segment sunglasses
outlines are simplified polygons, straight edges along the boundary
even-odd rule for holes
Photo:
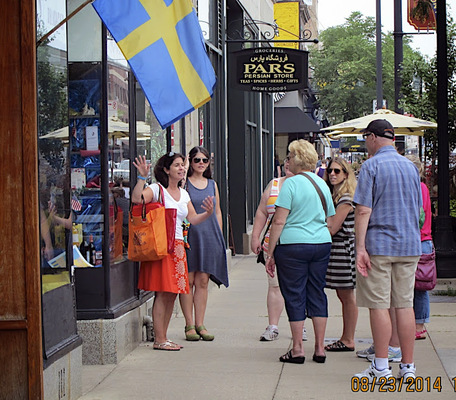
[[[373,134],[370,132],[369,133],[365,133],[362,135],[363,139],[365,139],[369,136]]]
[[[209,160],[208,158],[199,158],[195,157],[194,159],[193,157],[193,161],[196,163],[200,163],[201,161],[205,164],[206,164],[210,161]]]
[[[341,173],[342,170],[338,168],[327,168],[328,175],[329,174],[331,174],[333,172],[337,175]]]

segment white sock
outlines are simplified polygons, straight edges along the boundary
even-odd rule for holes
[[[274,329],[278,330],[278,326],[276,325],[269,325],[273,331],[273,329]]]
[[[375,368],[379,371],[380,371],[384,370],[388,368],[388,358],[379,358],[375,357]]]

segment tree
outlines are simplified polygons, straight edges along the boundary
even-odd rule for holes
[[[402,108],[408,112],[419,118],[437,121],[437,59],[436,55],[428,62],[424,63],[418,58],[404,59],[403,72],[403,84],[402,88],[403,98],[401,102]],[[447,20],[447,49],[448,71],[448,128],[450,150],[456,149],[456,25],[450,15]],[[436,183],[437,177],[437,170],[436,161],[438,148],[437,134],[437,130],[430,130],[425,132],[425,157],[430,160],[429,186],[432,189]],[[456,166],[454,158],[450,159],[450,195],[452,199],[456,199],[456,185],[453,184],[456,180]],[[456,216],[456,212],[452,211],[452,215]],[[451,207],[455,207],[454,200]]]
[[[49,39],[37,48],[37,91],[38,113],[38,135],[41,136],[68,125],[67,77],[66,73],[50,62],[50,54]],[[40,153],[44,158],[52,167],[56,173],[62,173],[64,168],[65,158],[63,141],[46,139],[39,142]],[[42,33],[38,26],[37,35],[39,38]]]
[[[437,119],[437,59],[436,55],[428,62],[420,55],[415,53],[412,57],[404,58],[403,69],[403,76],[402,95],[401,105],[403,109],[419,118],[436,121]],[[448,17],[447,24],[448,96],[448,115],[449,125],[448,127],[450,146],[452,150],[456,148],[456,25],[451,17]],[[437,144],[436,130],[433,130],[425,133],[426,140],[432,144],[429,148],[435,148]]]
[[[341,122],[372,113],[372,103],[376,97],[376,37],[375,32],[376,26],[375,17],[365,17],[359,12],[353,12],[346,20],[345,24],[325,29],[320,35],[320,42],[323,46],[310,51],[310,63],[314,71],[314,86],[317,90],[317,95],[320,105],[326,110],[328,118],[332,124]],[[388,104],[394,104],[394,42],[392,34],[384,34],[382,41],[382,56],[383,92]],[[404,38],[404,59],[415,52],[410,48],[408,38]]]

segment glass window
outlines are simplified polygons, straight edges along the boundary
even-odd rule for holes
[[[88,4],[68,21],[68,38],[69,42],[68,49],[68,60],[71,62],[87,62],[91,61],[98,62],[102,61],[102,43],[101,36],[102,26],[101,21],[93,7]],[[68,14],[72,12],[82,4],[86,0],[68,0]]]
[[[103,220],[103,214],[101,190],[100,123],[101,95],[101,81],[102,67],[101,63],[83,62],[69,63],[69,108],[71,185],[72,192],[71,196],[73,221],[73,243],[76,256],[74,261],[75,267],[102,266]]]
[[[108,100],[108,172],[110,192],[109,205],[109,223],[110,253],[111,263],[115,263],[125,261],[127,257],[128,241],[128,216],[130,201],[130,133],[129,124],[130,120],[128,95],[129,89],[129,76],[131,72],[125,59],[114,40],[108,35]]]
[[[72,261],[72,257],[66,250],[70,248],[71,232],[71,196],[69,184],[69,130],[68,123],[67,70],[66,26],[64,25],[50,36],[44,39],[44,35],[66,17],[65,1],[53,2],[52,6],[43,1],[37,1],[37,38],[44,40],[37,48],[37,82],[38,128],[39,189],[41,248],[41,265],[43,274],[58,275],[62,278],[50,280],[43,276],[43,291],[46,292],[58,286],[69,283],[69,276],[67,270]]]

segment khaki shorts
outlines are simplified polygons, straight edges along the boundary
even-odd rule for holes
[[[357,270],[357,286],[356,297],[358,306],[374,309],[387,309],[391,307],[398,308],[413,308],[415,273],[419,256],[396,257],[390,256],[370,256],[371,268],[368,272],[368,278],[363,277]]]

